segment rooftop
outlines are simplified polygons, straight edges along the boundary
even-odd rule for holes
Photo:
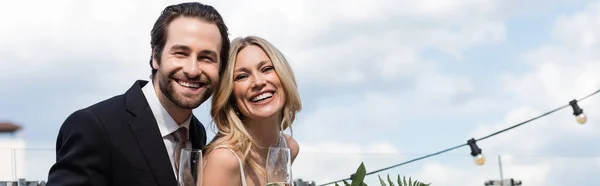
[[[9,122],[0,122],[0,133],[13,133],[21,129],[22,127],[13,123]]]

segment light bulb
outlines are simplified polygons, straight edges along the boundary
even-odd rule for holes
[[[474,157],[475,161],[475,164],[480,165],[480,166],[484,164],[485,162],[485,156],[484,158],[483,154],[478,154],[478,155]]]
[[[587,122],[587,116],[584,114],[582,113],[576,116],[576,120],[578,123],[583,125],[584,124]]]

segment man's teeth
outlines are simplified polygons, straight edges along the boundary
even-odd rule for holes
[[[200,84],[198,83],[193,83],[181,81],[178,81],[176,82],[182,86],[192,88],[199,88],[200,86]]]
[[[273,95],[274,94],[270,92],[266,92],[266,93],[261,94],[253,98],[251,101],[255,102],[258,101],[268,98],[272,97]]]

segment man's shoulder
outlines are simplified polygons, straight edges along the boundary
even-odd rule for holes
[[[115,109],[124,108],[125,106],[125,96],[126,95],[122,94],[121,95],[117,95],[93,104],[83,109],[91,110],[89,111],[96,112],[115,111]]]
[[[113,96],[95,103],[83,109],[91,111],[95,113],[113,113],[117,111],[125,111],[127,103],[127,97],[129,96],[140,97],[136,94],[140,94],[143,96],[141,89],[148,81],[139,80],[134,83],[132,87],[125,92],[121,94]]]
[[[123,95],[118,95],[101,101],[84,108],[81,108],[71,113],[66,119],[63,125],[63,127],[70,125],[70,123],[80,123],[80,122],[89,123],[92,121],[98,121],[103,120],[100,118],[107,118],[107,116],[114,115],[110,113],[115,113],[118,109],[124,105],[124,100]],[[81,123],[74,126],[82,126]]]
[[[65,124],[72,122],[79,122],[83,120],[94,121],[98,122],[98,124],[105,123],[114,123],[121,118],[126,115],[127,111],[127,96],[135,94],[132,90],[139,89],[140,85],[143,86],[143,81],[137,81],[129,90],[124,93],[110,97],[74,111],[66,118]]]

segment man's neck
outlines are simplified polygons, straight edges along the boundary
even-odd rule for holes
[[[192,113],[192,109],[186,109],[178,107],[163,94],[159,86],[154,86],[154,91],[156,94],[160,103],[164,107],[167,112],[173,119],[176,123],[180,125],[189,118]],[[153,83],[155,82],[150,82]]]

